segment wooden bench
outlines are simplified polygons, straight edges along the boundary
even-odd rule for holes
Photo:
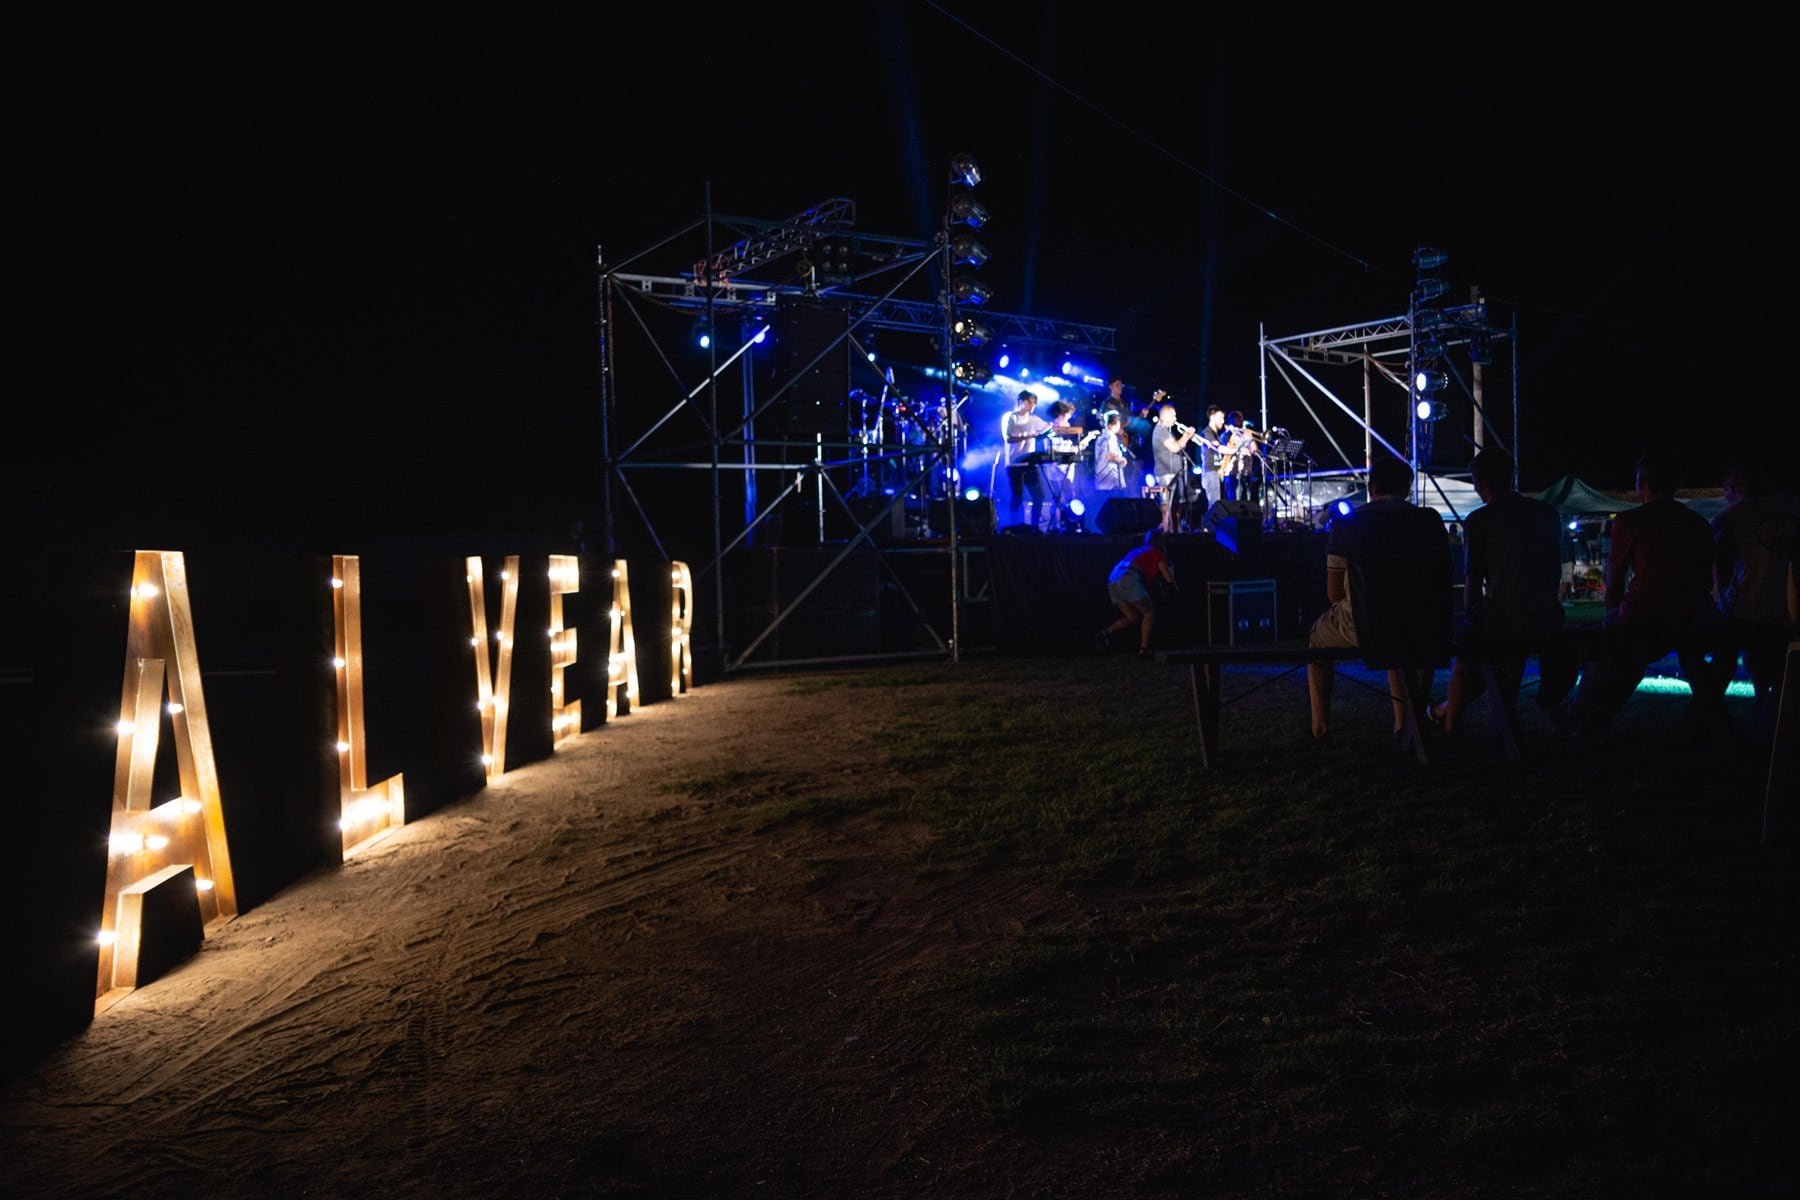
[[[1189,667],[1194,707],[1203,764],[1210,769],[1217,757],[1223,668],[1235,665],[1288,665],[1284,676],[1309,664],[1363,660],[1365,653],[1361,648],[1328,648],[1289,644],[1268,644],[1253,646],[1215,646],[1159,651],[1158,660],[1168,665]],[[1393,697],[1386,687],[1371,689],[1402,701],[1403,725],[1398,735],[1399,748],[1424,763],[1429,760],[1419,718],[1428,697],[1415,694],[1411,679],[1415,672],[1401,670],[1402,696]]]
[[[1203,764],[1211,768],[1218,752],[1223,669],[1229,666],[1288,665],[1283,676],[1312,663],[1334,663],[1364,660],[1365,652],[1360,648],[1317,648],[1288,642],[1247,646],[1212,646],[1164,650],[1157,656],[1164,664],[1189,667]],[[1494,732],[1506,757],[1516,759],[1522,756],[1522,735],[1516,711],[1517,688],[1501,677],[1496,661],[1484,658],[1480,668],[1493,701],[1491,705]],[[1416,695],[1413,680],[1418,672],[1402,671],[1403,727],[1399,735],[1400,748],[1424,764],[1428,756],[1420,719],[1430,695]],[[1598,623],[1583,622],[1566,625],[1560,636],[1570,644],[1578,668],[1584,665],[1600,628]],[[1374,689],[1388,695],[1387,688]]]

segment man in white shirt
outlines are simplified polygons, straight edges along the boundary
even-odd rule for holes
[[[1009,490],[1009,524],[1020,525],[1022,513],[1027,523],[1035,527],[1047,503],[1047,493],[1039,462],[1035,457],[1041,437],[1051,430],[1050,422],[1034,414],[1038,399],[1029,389],[1019,392],[1017,408],[1002,418],[1002,435]]]

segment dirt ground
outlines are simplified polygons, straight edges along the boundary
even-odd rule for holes
[[[850,778],[873,788],[864,747],[906,690],[859,689],[857,732],[845,733],[843,689],[796,695],[789,681],[750,678],[708,686],[587,733],[547,761],[512,771],[478,796],[408,825],[351,863],[309,876],[227,925],[192,961],[129,996],[9,1088],[0,1118],[0,1192],[10,1197],[197,1196],[1058,1195],[1085,1191],[1119,1147],[1036,1147],[993,1140],[967,1112],[954,976],[1039,921],[1068,915],[1071,902],[990,871],[919,871],[906,852],[924,833],[891,820],[759,822],[759,802],[793,800]]]

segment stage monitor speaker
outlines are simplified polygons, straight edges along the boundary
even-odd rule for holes
[[[1238,500],[1221,500],[1213,504],[1207,513],[1206,524],[1213,532],[1216,543],[1229,552],[1241,558],[1253,556],[1259,551],[1262,528],[1262,515],[1260,506],[1254,502]]]
[[[996,533],[997,519],[995,506],[991,497],[983,496],[972,501],[962,496],[955,499],[958,535],[962,537],[987,537]],[[947,532],[946,506],[949,501],[939,498],[931,501],[932,531],[940,537]]]
[[[1153,499],[1113,497],[1104,502],[1097,517],[1097,522],[1101,532],[1107,534],[1141,534],[1161,523],[1161,506]]]

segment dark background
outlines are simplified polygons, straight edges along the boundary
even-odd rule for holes
[[[1518,323],[1522,482],[1537,488],[1572,470],[1599,487],[1626,487],[1635,454],[1655,440],[1684,451],[1687,486],[1713,485],[1724,459],[1787,428],[1778,344],[1793,312],[1785,193],[1794,117],[1768,29],[1701,11],[1565,5],[1549,15],[1439,6],[1325,13],[1280,7],[881,2],[862,4],[573,6],[512,12],[57,8],[28,15],[9,32],[6,77],[14,371],[8,513],[29,534],[171,544],[194,536],[562,525],[595,515],[600,473],[596,254],[621,262],[715,210],[776,220],[840,195],[857,201],[859,230],[924,238],[938,225],[949,157],[966,150],[981,161],[994,308],[1118,328],[1114,361],[1138,396],[1165,387],[1191,412],[1256,404],[1259,326],[1275,337],[1404,314],[1415,245],[1447,249],[1453,300],[1479,285],[1498,324]],[[622,413],[661,412],[674,390],[661,373],[620,379]],[[1302,432],[1303,413],[1277,407],[1271,419]],[[674,252],[640,269],[680,269]]]

